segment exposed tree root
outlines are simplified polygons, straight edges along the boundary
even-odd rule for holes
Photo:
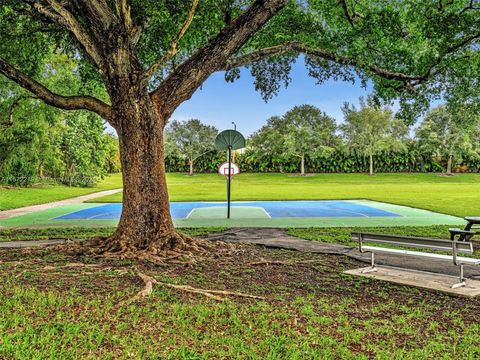
[[[101,266],[97,264],[93,264],[75,263],[67,263],[67,264],[60,266],[55,266],[47,265],[42,269],[45,270],[53,270],[61,268],[98,268]]]
[[[263,259],[261,260],[256,262],[252,262],[247,265],[253,266],[266,265],[266,266],[271,265],[284,265],[289,266],[300,265],[316,263],[324,264],[323,262],[317,259],[312,260],[292,261],[285,261],[267,260]]]
[[[241,293],[221,290],[212,290],[196,288],[188,285],[179,285],[166,283],[157,281],[156,279],[152,277],[142,273],[136,273],[143,281],[145,285],[143,289],[135,295],[135,296],[131,301],[148,296],[153,290],[153,285],[156,284],[164,286],[170,288],[190,293],[199,294],[218,301],[224,301],[227,299],[225,297],[217,296],[219,295],[239,297],[255,299],[264,300],[266,299],[264,297]]]
[[[22,271],[18,274],[14,277],[16,278],[19,278],[23,276],[24,274],[28,272],[28,270],[24,270]]]
[[[205,256],[216,256],[230,253],[234,245],[216,241],[214,242],[204,239],[193,238],[187,235],[174,233],[163,236],[156,241],[151,241],[145,244],[133,241],[129,238],[125,236],[118,236],[114,235],[108,238],[99,238],[89,241],[79,242],[57,245],[52,248],[73,255],[86,255],[100,257],[147,261],[158,265],[171,264],[192,265],[197,262],[202,260]]]

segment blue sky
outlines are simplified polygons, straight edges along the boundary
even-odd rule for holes
[[[368,90],[363,89],[359,83],[354,84],[342,82],[329,81],[321,85],[316,85],[314,79],[309,77],[302,59],[299,59],[293,67],[291,75],[292,81],[288,87],[281,90],[279,95],[265,103],[258,92],[254,88],[253,79],[248,70],[244,70],[240,79],[232,83],[227,83],[224,79],[224,73],[215,73],[196,92],[190,100],[184,103],[177,109],[172,118],[178,120],[187,120],[191,118],[198,118],[203,122],[214,126],[221,130],[232,128],[232,121],[236,122],[238,130],[247,136],[255,131],[265,124],[267,119],[274,115],[282,115],[295,105],[308,104],[315,105],[340,122],[342,118],[341,107],[345,101],[358,105],[359,96],[368,96]]]

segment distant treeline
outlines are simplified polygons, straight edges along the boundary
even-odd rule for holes
[[[306,105],[296,106],[281,116],[274,116],[267,120],[266,124],[248,138],[246,149],[235,154],[235,160],[242,172],[329,173],[418,172],[480,172],[480,122],[478,116],[459,111],[454,113],[444,106],[438,106],[426,114],[414,133],[404,121],[395,117],[391,110],[362,102],[359,109],[347,104],[343,107],[344,120],[340,125],[332,118],[314,106]],[[92,186],[107,174],[121,171],[118,140],[114,135],[105,133],[104,122],[97,116],[84,111],[68,112],[55,110],[34,99],[20,97],[12,102],[0,102],[0,110],[7,114],[0,121],[0,184],[27,186],[41,182],[62,183],[71,186]],[[181,122],[173,120],[165,130],[165,154],[166,168],[168,172],[214,173],[226,159],[226,153],[216,151],[214,145],[218,129],[195,119]]]
[[[480,121],[477,115],[459,110],[454,113],[443,105],[430,110],[413,133],[409,127],[403,120],[396,118],[391,110],[362,102],[359,109],[347,104],[343,107],[344,121],[338,126],[335,120],[314,106],[308,105],[296,106],[281,116],[274,116],[267,120],[266,124],[247,139],[247,148],[240,154],[236,154],[235,160],[243,172],[331,173],[418,172],[480,172]],[[173,122],[166,130],[166,162],[167,170],[173,172],[215,172],[220,164],[226,160],[226,155],[215,151],[213,144],[218,130],[193,119],[185,122]]]

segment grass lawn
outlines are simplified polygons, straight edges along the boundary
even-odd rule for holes
[[[112,235],[115,230],[115,227],[71,227],[63,228],[57,227],[55,228],[24,228],[0,229],[0,242],[11,241],[37,240],[52,239],[89,239],[97,237],[104,237]],[[223,231],[226,229],[224,228],[209,227],[211,228],[187,228],[180,230],[184,233],[193,236],[201,236],[216,232]]]
[[[445,238],[448,234],[448,225],[436,225],[434,226],[412,226],[390,227],[387,228],[377,227],[370,228],[366,227],[358,228],[353,227],[345,228],[293,228],[287,229],[287,234],[309,240],[341,244],[349,246],[355,246],[358,244],[351,240],[351,232],[356,231],[379,233],[390,233],[399,235],[440,238]],[[107,236],[111,235],[115,229],[114,227],[76,227],[60,228],[57,227],[53,228],[22,228],[0,229],[0,241],[36,240],[65,238],[70,239],[84,239]],[[202,236],[210,233],[223,231],[227,228],[209,227],[203,227],[201,228],[182,228],[180,231],[192,236]]]
[[[45,184],[29,187],[12,187],[0,186],[0,211],[10,209],[31,205],[41,204],[56,201],[88,194],[100,191],[121,188],[122,184],[121,174],[113,174],[108,176],[98,184],[93,187],[84,188],[80,187],[71,187],[60,185],[51,185]]]
[[[462,174],[451,177],[447,177],[423,173],[421,174],[378,174],[371,177],[364,174],[320,174],[304,177],[288,174],[241,174],[235,177],[232,187],[232,200],[289,200],[312,199],[366,199],[410,206],[462,217],[469,215],[480,214],[480,174]],[[213,174],[201,174],[191,177],[184,174],[172,173],[167,176],[171,201],[203,201],[225,200],[226,185],[224,176]],[[120,193],[111,196],[95,199],[94,202],[121,202],[121,193]]]
[[[342,256],[319,255],[249,246],[244,246],[229,256],[207,258],[190,268],[174,264],[164,267],[119,260],[66,256],[43,249],[27,253],[13,250],[0,251],[0,358],[76,358],[129,359],[133,358],[196,359],[357,359],[378,358],[433,359],[474,359],[480,356],[480,326],[478,322],[480,300],[454,298],[438,293],[342,274],[343,270],[362,266],[358,262]],[[163,283],[189,285],[197,288],[226,290],[264,297],[259,300],[227,295],[220,301],[157,284],[148,298],[134,298],[144,286],[136,272],[150,275]],[[285,265],[254,265],[258,260],[282,261]]]
[[[440,293],[342,274],[346,270],[365,265],[344,256],[313,254],[244,245],[225,255],[215,252],[191,266],[172,264],[162,266],[126,260],[65,255],[47,248],[28,250],[0,249],[0,358],[76,358],[129,359],[133,358],[198,359],[366,359],[370,358],[389,359],[474,359],[480,357],[480,300],[451,297]],[[420,207],[456,215],[474,214],[479,176],[470,174],[447,179],[427,174],[380,175],[370,178],[364,175],[322,175],[302,178],[279,174],[257,175],[244,174],[235,180],[235,199],[250,199],[254,196],[258,199],[308,199],[366,198]],[[169,173],[169,182],[173,200],[222,200],[225,182],[215,175],[187,176]],[[0,241],[57,238],[88,238],[111,235],[115,228],[0,229]],[[306,239],[354,245],[349,235],[355,228],[291,229],[287,233]],[[366,231],[446,238],[448,226],[418,226],[414,227],[361,228]],[[223,296],[221,301],[169,287],[169,284],[236,292],[259,296],[264,299],[253,299],[235,296]],[[153,285],[153,292],[145,298],[135,296],[145,286],[137,273],[149,274],[162,284]],[[223,228],[181,229],[191,235],[200,236]],[[456,203],[463,198],[466,204]]]

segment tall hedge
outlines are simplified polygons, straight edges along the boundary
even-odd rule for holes
[[[441,172],[445,171],[446,160],[434,158],[427,154],[423,154],[416,148],[414,144],[410,144],[405,151],[396,152],[392,151],[386,151],[374,156],[375,171],[380,173],[409,172]],[[331,155],[313,159],[306,157],[306,168],[308,172],[317,173],[359,173],[368,172],[369,161],[367,157],[342,149],[337,149]],[[296,157],[280,162],[273,157],[257,155],[253,149],[247,149],[243,154],[236,154],[235,161],[239,166],[242,172],[279,172],[294,173],[300,171],[300,162]],[[218,152],[210,152],[197,159],[194,168],[196,173],[215,173],[222,162],[226,161],[226,154]],[[461,160],[457,161],[457,171],[480,172],[480,157],[469,154],[463,154]],[[186,161],[175,157],[166,157],[167,172],[188,172],[188,165]]]

